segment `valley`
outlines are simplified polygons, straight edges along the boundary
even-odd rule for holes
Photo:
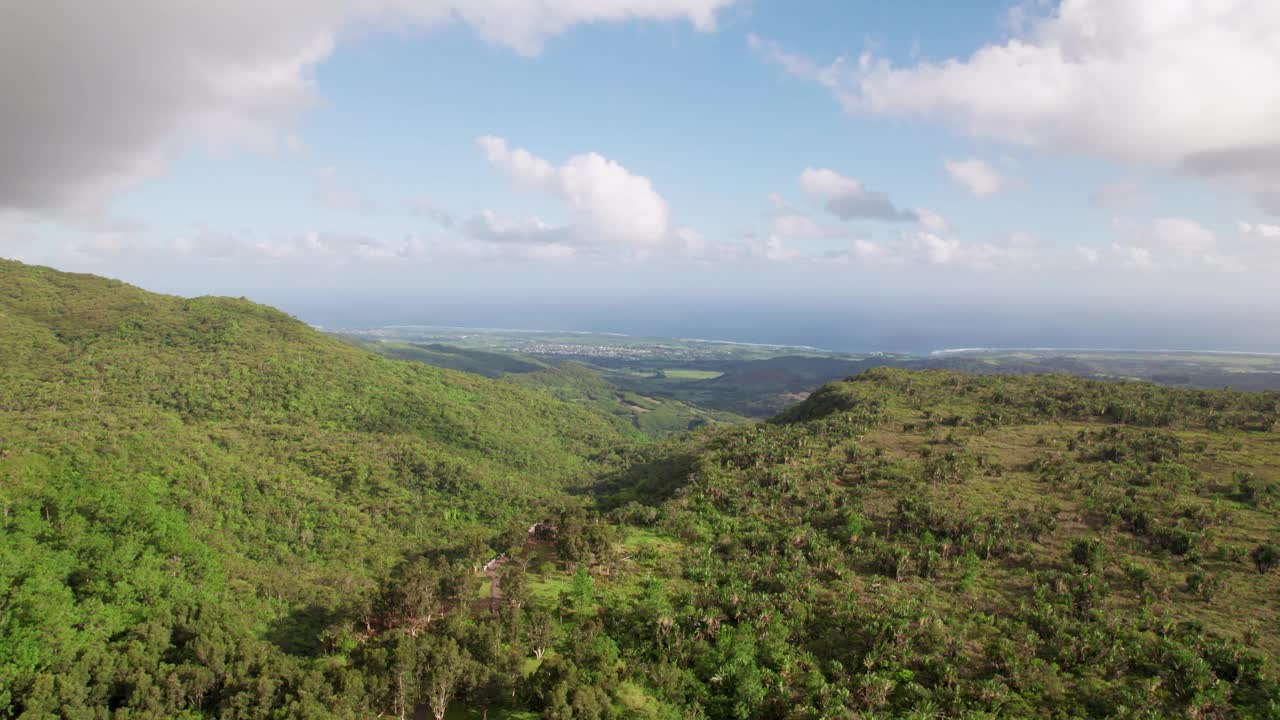
[[[689,417],[694,421],[730,422],[768,417],[801,400],[821,385],[876,367],[953,370],[979,374],[1067,374],[1090,379],[1117,381],[1146,381],[1168,386],[1211,389],[1280,390],[1280,354],[1198,351],[1080,350],[1062,349],[975,349],[941,350],[925,355],[833,352],[810,347],[751,344],[701,340],[631,337],[610,333],[528,331],[398,326],[345,330],[335,334],[382,355],[514,380],[568,363],[596,375],[619,392],[721,413],[717,418]]]

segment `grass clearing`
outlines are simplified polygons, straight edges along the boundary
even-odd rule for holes
[[[656,374],[652,377],[662,377],[673,380],[709,380],[719,378],[725,374],[721,371],[716,371],[692,369],[664,369],[660,374]]]

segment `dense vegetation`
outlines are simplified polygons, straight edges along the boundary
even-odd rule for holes
[[[609,417],[534,389],[376,357],[247,301],[166,298],[98,279],[3,263],[0,276],[0,717],[470,717],[625,718],[1127,717],[1280,718],[1280,394],[1180,390],[1052,376],[1010,377],[879,369],[828,386],[766,423],[696,430],[658,443],[627,445]]]
[[[470,349],[436,343],[372,342],[355,336],[339,335],[345,341],[389,358],[414,361],[449,369],[476,374],[491,378],[497,378],[510,374],[528,373],[550,369],[551,365],[528,356],[512,352],[498,352]]]
[[[604,380],[598,373],[572,362],[565,362],[558,367],[541,371],[507,376],[508,380],[528,387],[542,389],[565,401],[588,407],[605,416],[613,419],[623,433],[637,432],[644,437],[657,438],[706,426],[744,422],[746,418],[730,413],[692,406],[677,399],[652,396],[621,388]]]
[[[406,360],[498,378],[523,386],[545,391],[564,401],[588,408],[611,420],[620,433],[629,438],[658,438],[708,425],[745,422],[747,418],[736,414],[691,405],[668,394],[650,393],[621,387],[602,376],[602,371],[577,362],[548,360],[544,362],[519,353],[478,350],[433,343],[376,342],[349,335],[338,335],[345,341],[389,358]],[[640,382],[631,373],[610,373],[610,377],[630,385],[652,385],[654,381]]]
[[[241,300],[157,296],[113,281],[0,262],[0,672],[0,716],[94,707],[135,707],[152,716],[174,716],[182,706],[221,712],[284,702],[309,667],[284,653],[307,648],[335,608],[422,549],[456,546],[484,562],[490,530],[592,475],[591,456],[617,445],[619,435],[605,419],[513,385],[416,364],[388,361],[327,337],[277,311]]]

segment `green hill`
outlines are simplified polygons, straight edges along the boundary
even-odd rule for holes
[[[831,384],[767,422],[700,429],[655,442],[630,445],[612,408],[619,390],[574,365],[517,376],[536,388],[376,356],[244,299],[166,297],[103,279],[4,262],[0,264],[0,718],[363,718],[384,717],[768,720],[798,718],[1280,718],[1280,393],[1181,390],[1052,375],[1007,377],[881,368]]]
[[[180,707],[171,687],[196,685],[212,707],[249,702],[254,681],[276,675],[265,666],[293,667],[276,645],[292,650],[351,592],[371,585],[408,556],[431,548],[466,547],[483,560],[493,553],[483,545],[508,519],[590,477],[593,455],[614,447],[621,438],[607,419],[517,386],[419,364],[386,360],[326,336],[278,311],[243,300],[160,296],[111,280],[0,261],[0,498],[4,538],[0,550],[0,714],[110,704],[149,706],[163,717]],[[237,669],[208,678],[211,653]]]
[[[464,348],[436,343],[373,342],[350,336],[339,336],[346,341],[389,358],[419,362],[439,367],[482,375],[491,378],[498,378],[508,374],[536,372],[549,369],[550,365],[528,356],[510,352],[494,352]]]
[[[743,422],[747,418],[728,412],[693,406],[678,399],[647,394],[639,389],[624,389],[604,378],[597,370],[575,362],[548,363],[519,353],[485,351],[438,344],[395,342],[374,342],[352,336],[339,336],[346,342],[390,358],[412,361],[502,379],[518,385],[548,392],[563,401],[588,408],[611,420],[624,436],[640,438],[659,438],[706,425]]]
[[[976,377],[947,372],[878,369],[826,387],[769,423],[682,440],[612,477],[603,492],[614,514],[681,548],[664,583],[664,632],[621,646],[637,677],[652,677],[656,695],[686,694],[713,717],[1280,717],[1280,573],[1280,395],[1170,390],[1148,385],[1091,382],[1064,376]],[[605,627],[643,628],[646,607],[639,603],[628,610],[605,609]]]
[[[705,426],[743,422],[745,418],[725,412],[696,407],[675,399],[652,396],[621,388],[609,382],[591,369],[575,363],[566,362],[557,367],[535,372],[509,375],[506,379],[517,384],[547,391],[564,401],[581,405],[613,419],[621,432],[651,438],[661,437]]]

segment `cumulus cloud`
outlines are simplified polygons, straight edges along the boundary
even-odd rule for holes
[[[1191,219],[1179,217],[1159,217],[1147,223],[1136,223],[1125,220],[1113,221],[1119,239],[1112,245],[1112,252],[1122,267],[1129,269],[1151,270],[1160,269],[1212,269],[1239,272],[1248,269],[1251,263],[1262,258],[1254,256],[1239,242],[1225,243],[1210,229]]]
[[[440,259],[483,260],[506,259],[545,261],[563,260],[578,255],[578,248],[557,240],[556,231],[533,219],[514,220],[483,212],[462,225],[457,232],[413,234],[394,239],[387,239],[368,234],[314,230],[297,233],[263,236],[248,230],[229,232],[200,224],[183,233],[170,238],[148,239],[144,234],[122,230],[103,230],[72,242],[66,247],[67,257],[80,262],[90,263],[115,259],[155,259],[159,257],[195,262],[269,265],[286,264],[295,267],[339,267],[351,265]]]
[[[0,209],[47,217],[91,214],[100,210],[114,193],[161,169],[173,151],[196,135],[211,141],[302,151],[302,143],[280,129],[315,100],[311,72],[352,31],[421,30],[449,23],[464,23],[486,39],[527,54],[537,53],[545,39],[580,23],[640,19],[689,21],[700,30],[713,30],[717,12],[736,0],[305,0],[189,2],[145,0],[118,3],[65,0],[11,0],[0,5],[0,92],[6,100],[0,123]]]
[[[484,210],[465,224],[465,231],[468,236],[480,241],[503,244],[510,243],[530,245],[544,245],[570,248],[575,244],[572,228],[550,224],[536,216],[524,218],[506,218],[490,210]]]
[[[775,235],[794,238],[821,238],[833,234],[831,230],[822,226],[803,211],[793,205],[780,195],[775,193],[769,195],[769,201],[771,208],[769,223],[770,232]]]
[[[968,57],[935,61],[921,60],[901,67],[869,50],[858,57],[821,64],[756,37],[750,40],[756,51],[794,75],[822,84],[850,113],[935,119],[974,135],[1030,146],[1158,165],[1221,180],[1250,194],[1261,208],[1280,214],[1280,83],[1265,81],[1280,75],[1280,4],[1270,0],[1217,0],[1213,2],[1152,2],[1148,0],[1063,0],[1044,17],[1023,17],[1012,40],[982,47]]]
[[[826,211],[842,220],[867,219],[889,221],[913,221],[917,219],[915,213],[897,208],[886,193],[867,190],[860,182],[829,169],[812,167],[804,170],[800,178],[801,187],[807,195],[824,202]]]
[[[959,185],[976,197],[987,197],[1000,191],[1004,186],[1004,179],[1000,173],[988,163],[975,157],[962,160],[944,160],[944,167],[952,181]]]
[[[1280,225],[1266,224],[1255,224],[1242,222],[1238,224],[1238,228],[1243,235],[1261,240],[1270,240],[1280,244]]]
[[[925,266],[948,267],[982,271],[1028,267],[1036,260],[1038,243],[1034,238],[1022,233],[1014,233],[1003,243],[967,243],[954,236],[921,229],[905,232],[888,242],[876,242],[866,239],[856,239],[851,242],[845,259],[856,265],[877,266]]]
[[[1098,249],[1085,246],[1076,246],[1074,250],[1077,256],[1087,265],[1091,267],[1099,265],[1102,259],[1102,253]]]
[[[1280,141],[1274,144],[1254,146],[1238,146],[1192,153],[1183,159],[1178,168],[1185,174],[1219,179],[1236,188],[1251,195],[1255,205],[1273,215],[1280,216]]]
[[[250,232],[227,233],[201,226],[193,232],[171,239],[167,248],[179,255],[197,258],[246,260],[271,263],[285,261],[317,262],[343,264],[353,261],[384,261],[405,257],[405,247],[384,242],[370,235],[312,230],[292,235],[284,235],[268,238],[260,238]]]
[[[935,232],[947,232],[950,228],[949,223],[945,217],[938,213],[928,209],[922,208],[917,208],[915,212],[916,217],[921,226],[930,231]]]
[[[598,241],[638,247],[656,248],[669,240],[670,213],[667,203],[656,191],[647,177],[635,174],[616,162],[595,153],[577,155],[558,166],[523,149],[513,148],[502,138],[486,136],[476,140],[491,163],[521,185],[553,194],[569,205],[580,216],[577,231],[585,241]]]

